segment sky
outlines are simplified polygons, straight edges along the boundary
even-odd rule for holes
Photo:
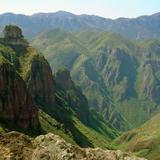
[[[84,14],[97,15],[108,18],[113,18],[113,19],[121,17],[125,17],[132,18],[137,17],[143,15],[150,15],[155,13],[160,12],[160,0],[0,0],[0,14],[7,12],[11,12],[21,14],[25,14],[30,15],[34,13],[41,12],[55,12],[61,10],[67,11],[76,14]]]

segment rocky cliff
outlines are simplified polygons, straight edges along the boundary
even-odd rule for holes
[[[16,26],[6,26],[4,30],[4,37],[0,39],[0,73],[1,73],[0,80],[1,89],[0,90],[0,114],[1,112],[0,118],[5,121],[9,121],[8,124],[12,123],[17,126],[24,129],[34,128],[38,128],[39,124],[39,118],[37,105],[40,106],[50,106],[54,107],[55,101],[55,85],[53,76],[49,65],[42,55],[41,57],[36,49],[29,46],[27,41],[23,37],[21,29]]]
[[[55,95],[54,97],[55,91],[55,83],[53,77],[52,72],[48,63],[44,58],[44,57],[37,54],[36,54],[32,57],[30,65],[30,69],[29,69],[27,74],[26,81],[29,91],[35,100],[37,102],[42,105],[54,105],[55,99]]]
[[[13,66],[6,61],[4,59],[0,64],[0,87],[1,85],[0,92],[0,118],[4,120],[7,120],[18,125],[20,127],[25,129],[32,128],[37,128],[39,123],[38,118],[38,110],[35,106],[34,102],[32,98],[29,94],[25,83],[23,80],[17,73]]]

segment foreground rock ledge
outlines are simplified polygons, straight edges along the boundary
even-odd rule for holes
[[[31,138],[21,133],[13,131],[13,132],[6,133],[0,134],[0,159],[5,160],[36,160],[147,160],[143,158],[138,158],[133,156],[129,156],[129,154],[119,151],[103,150],[99,148],[92,149],[90,148],[81,148],[77,146],[72,145],[68,143],[58,136],[51,133],[44,135],[39,136],[34,139]]]

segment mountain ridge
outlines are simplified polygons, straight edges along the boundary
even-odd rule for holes
[[[20,131],[29,135],[34,136],[51,132],[61,135],[67,141],[82,147],[93,147],[97,146],[107,148],[110,146],[109,142],[120,134],[119,132],[99,115],[96,111],[91,111],[88,105],[88,102],[86,98],[82,93],[81,89],[75,85],[70,76],[70,72],[66,69],[60,69],[54,76],[49,64],[42,54],[39,53],[39,51],[32,47],[24,37],[20,28],[14,25],[9,25],[4,28],[3,35],[0,39],[0,82],[1,86],[0,91],[0,133],[15,130]],[[102,144],[98,144],[100,140]]]
[[[146,14],[148,15],[145,14],[134,17],[135,18],[123,17],[123,16],[115,18],[109,18],[102,16],[94,14],[86,14],[84,13],[80,14],[76,14],[68,11],[62,10],[57,10],[59,11],[51,12],[39,12],[31,14],[24,14],[20,13],[8,12],[1,13],[0,16],[3,15],[7,14],[22,15],[26,16],[41,15],[45,15],[46,13],[46,15],[50,14],[48,15],[59,14],[66,14],[80,16],[87,15],[85,16],[89,16],[102,17],[100,18],[115,20],[123,18],[124,19],[134,19],[143,17],[154,16],[159,16],[160,14],[160,12],[153,13],[151,14]]]
[[[139,126],[156,113],[159,108],[159,100],[158,96],[160,91],[159,88],[159,49],[160,41],[158,40],[135,41],[118,34],[110,32],[88,31],[76,31],[72,32],[68,31],[55,29],[55,30],[44,32],[34,38],[32,42],[33,46],[41,51],[49,62],[53,71],[55,71],[62,65],[68,68],[74,81],[81,87],[83,92],[88,99],[89,105],[102,114],[104,118],[110,121],[117,129],[126,130]],[[73,37],[77,39],[73,41]],[[57,37],[59,34],[61,38]],[[128,111],[131,114],[127,114]],[[138,114],[138,119],[136,116]]]
[[[15,14],[11,13],[1,14],[0,17],[1,22],[0,23],[1,30],[3,26],[9,24],[14,24],[18,25],[23,28],[25,35],[31,38],[35,36],[36,34],[45,30],[49,30],[54,28],[58,28],[60,27],[66,30],[74,31],[77,30],[91,29],[103,31],[112,31],[133,39],[145,39],[160,38],[159,22],[160,16],[159,18],[159,13],[147,16],[142,16],[135,18],[127,18],[109,19],[94,15],[86,15],[84,14],[80,15],[76,15],[68,12],[62,11],[58,11],[60,12],[46,13],[39,13],[31,15]]]

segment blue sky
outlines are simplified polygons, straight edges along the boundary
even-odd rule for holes
[[[128,17],[136,17],[142,15],[149,15],[158,12],[160,12],[160,0],[0,0],[0,13],[9,12],[19,13],[26,14],[31,14],[39,12],[54,12],[59,10],[63,10],[71,12],[77,14],[92,14],[101,16],[109,18]]]

